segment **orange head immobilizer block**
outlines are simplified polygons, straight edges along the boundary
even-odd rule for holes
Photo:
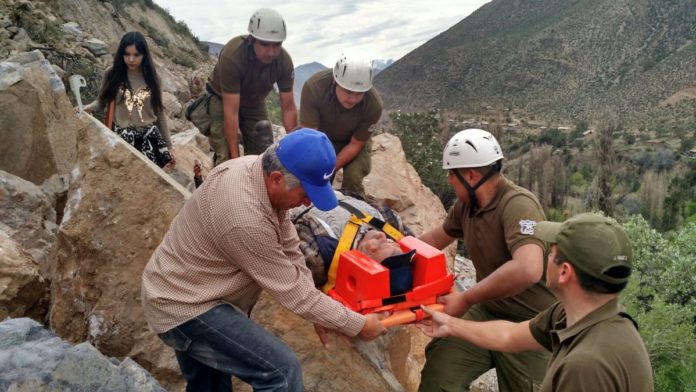
[[[443,252],[411,236],[407,236],[397,241],[404,252],[415,250],[416,252],[412,262],[413,286],[411,290],[399,295],[390,296],[390,270],[357,250],[351,250],[340,255],[335,287],[328,294],[352,310],[365,314],[383,311],[397,312],[382,322],[385,326],[405,323],[420,320],[424,315],[419,305],[435,305],[437,297],[449,293],[453,285],[453,275],[447,272],[445,256]],[[443,306],[439,305],[436,309],[441,310]]]

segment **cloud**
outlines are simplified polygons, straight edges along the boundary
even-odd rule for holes
[[[275,9],[285,18],[288,28],[288,38],[284,45],[293,58],[295,65],[317,61],[323,64],[333,64],[341,52],[356,52],[368,58],[397,59],[454,25],[489,0],[432,0],[428,2],[421,1],[369,0],[338,1],[332,0],[300,0],[296,1],[264,0],[253,2],[237,0],[196,0],[154,0],[162,7],[168,9],[175,19],[184,21],[201,40],[225,43],[234,36],[245,34],[249,18],[256,9],[266,7]]]

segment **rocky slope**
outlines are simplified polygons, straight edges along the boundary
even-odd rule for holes
[[[67,78],[74,73],[85,77],[88,86],[81,91],[83,103],[88,103],[97,95],[103,71],[112,64],[112,56],[122,35],[128,31],[140,31],[146,36],[162,80],[163,100],[174,132],[187,128],[182,119],[182,105],[198,94],[213,62],[207,51],[189,31],[185,24],[175,21],[170,15],[150,1],[55,0],[50,2],[22,0],[0,0],[0,58],[4,59],[26,51],[39,50],[57,72],[58,76],[67,87]]]

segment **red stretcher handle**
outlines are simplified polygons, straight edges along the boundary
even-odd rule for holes
[[[406,310],[398,311],[387,317],[381,320],[381,324],[385,327],[389,327],[404,324],[415,322],[431,316],[421,309],[414,310]],[[431,304],[426,306],[433,311],[438,311],[442,312],[444,309],[444,305],[440,304]]]

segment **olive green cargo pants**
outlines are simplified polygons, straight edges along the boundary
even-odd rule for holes
[[[498,379],[499,391],[504,392],[517,392],[538,391],[544,377],[550,353],[544,352],[529,352],[514,354],[495,352],[483,349],[457,338],[449,337],[433,339],[425,349],[426,357],[426,362],[421,374],[421,381],[418,392],[469,391],[470,383],[490,369],[495,368]],[[474,305],[462,318],[467,320],[482,321],[488,321],[497,319],[479,305]]]
[[[363,148],[353,160],[343,167],[343,180],[341,188],[364,194],[363,179],[371,172],[371,141],[368,140]],[[337,155],[348,143],[332,143]]]
[[[239,108],[239,126],[241,133],[240,141],[244,149],[244,155],[258,155],[264,152],[273,142],[273,136],[271,127],[255,127],[259,121],[267,120],[268,117],[265,106],[251,108]],[[210,122],[210,131],[209,142],[215,153],[215,166],[225,161],[230,159],[228,146],[224,131],[224,122],[222,101],[220,97],[213,95],[210,100],[209,108]]]

